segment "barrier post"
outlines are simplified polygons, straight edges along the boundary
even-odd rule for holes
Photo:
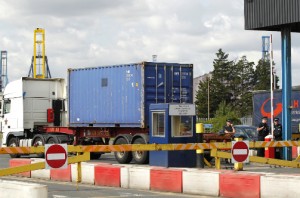
[[[273,147],[266,147],[265,150],[265,157],[268,158],[275,158],[275,148]],[[269,135],[265,137],[265,141],[268,142],[273,141],[273,136],[271,135]]]
[[[218,153],[217,149],[211,149],[211,153],[210,151],[211,156],[214,156],[215,158],[215,168],[217,169],[221,169],[221,158],[217,156],[219,155],[216,153]]]
[[[199,168],[204,168],[204,150],[202,149],[197,149],[196,152],[196,167]],[[204,127],[203,123],[197,123],[196,126],[196,137],[197,143],[203,143],[203,139]]]
[[[234,163],[234,170],[238,171],[242,171],[243,169],[243,163]],[[244,139],[242,138],[235,138],[235,141],[241,141]]]
[[[79,187],[78,184],[81,182],[82,178],[81,161],[80,163],[80,160],[77,164],[77,178],[76,182],[77,184],[76,188],[78,191]],[[80,155],[77,151],[77,156],[79,156]]]

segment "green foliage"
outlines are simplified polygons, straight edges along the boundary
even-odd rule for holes
[[[198,90],[201,90],[201,94],[200,92],[199,95],[197,91],[196,97],[196,101],[195,101],[197,116],[201,118],[207,118],[208,116],[208,83],[209,79],[208,78],[205,80],[200,82],[198,86]]]
[[[255,74],[255,82],[256,80],[255,86],[255,90],[270,90],[270,61],[268,60],[260,60],[257,65],[256,67]],[[276,81],[276,89],[280,88],[279,87],[278,83],[279,81],[279,77],[277,76],[275,76]],[[275,63],[272,64],[275,65]]]
[[[219,105],[217,110],[213,119],[211,119],[211,124],[213,124],[213,131],[217,132],[221,130],[222,130],[226,123],[227,118],[228,119],[232,120],[232,121],[234,125],[242,123],[241,122],[239,119],[239,115],[234,109],[231,105],[225,103],[227,102],[223,101],[219,104]]]
[[[252,112],[252,95],[251,91],[253,90],[255,82],[254,62],[249,62],[246,57],[247,56],[243,56],[236,64],[234,64],[235,75],[231,84],[231,88],[233,97],[232,96],[231,103],[235,110],[239,112],[241,116],[245,116],[251,114]]]
[[[223,123],[230,114],[224,114],[223,117],[219,115],[222,107],[224,111],[233,112],[233,118],[238,116],[243,117],[252,114],[253,109],[252,104],[252,92],[256,90],[270,90],[270,62],[268,61],[260,60],[256,66],[256,68],[254,62],[249,62],[246,56],[243,56],[235,62],[228,59],[229,55],[219,49],[213,62],[214,69],[211,74],[212,76],[199,83],[195,102],[198,116],[204,118],[208,117],[208,105],[209,107],[210,117],[223,119],[219,122]],[[276,86],[278,89],[278,83],[279,79],[276,75]],[[209,106],[208,103],[208,91],[209,93]],[[217,123],[216,128],[220,127]]]

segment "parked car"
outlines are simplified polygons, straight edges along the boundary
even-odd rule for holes
[[[234,126],[236,131],[235,136],[236,137],[240,137],[244,139],[245,140],[253,141],[257,141],[257,127],[248,125],[236,125]]]

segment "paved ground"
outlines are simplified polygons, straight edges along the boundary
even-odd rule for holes
[[[186,195],[188,194],[173,193],[159,192],[142,190],[128,189],[121,188],[103,187],[91,185],[85,185],[79,184],[78,186],[74,183],[66,182],[48,181],[36,179],[28,178],[24,178],[9,176],[11,177],[3,177],[0,179],[9,180],[15,180],[25,182],[30,182],[42,184],[48,186],[48,197],[51,198],[98,198],[103,197],[112,198],[127,197],[131,198],[132,197],[155,198],[177,198],[175,197],[182,198],[194,198],[199,197],[208,198],[212,196]]]

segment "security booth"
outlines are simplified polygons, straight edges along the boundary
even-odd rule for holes
[[[150,144],[156,143],[157,144],[165,144],[188,143],[196,143],[195,127],[195,123],[196,119],[195,114],[195,104],[165,104],[151,104],[149,109],[150,115],[150,138],[149,140]],[[150,151],[149,156],[149,163],[151,166],[174,167],[196,167],[196,150],[180,150],[178,151]]]

